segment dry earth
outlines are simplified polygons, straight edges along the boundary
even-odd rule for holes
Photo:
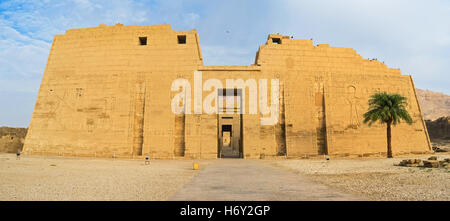
[[[0,154],[0,200],[167,200],[186,184],[206,166],[217,161],[207,160],[199,161],[201,170],[197,171],[192,170],[192,160],[153,160],[150,165],[145,165],[143,160],[58,157],[24,156],[17,161],[14,154]],[[261,160],[260,162],[270,164],[306,177],[335,189],[366,199],[375,200],[450,200],[450,171],[446,169],[423,169],[392,166],[405,158],[415,158],[426,159],[429,155],[423,156],[400,157],[392,159],[379,158],[349,159],[332,159],[328,161],[323,159],[309,160]],[[438,159],[449,158],[450,153],[437,153]]]
[[[399,157],[391,159],[382,158],[362,159],[332,159],[328,161],[324,160],[299,160],[267,161],[274,165],[306,176],[316,181],[326,185],[367,199],[374,200],[441,200],[450,201],[450,169],[432,168],[416,168],[393,166],[394,163],[398,163],[403,159],[426,159],[432,155],[422,156]],[[450,154],[446,153],[434,154],[438,159],[449,158]]]
[[[186,160],[153,160],[149,165],[145,165],[143,160],[111,159],[56,157],[24,156],[19,161],[14,154],[0,154],[0,200],[4,201],[8,200],[166,200],[200,171],[192,170],[192,161]],[[201,169],[210,161],[199,161]]]

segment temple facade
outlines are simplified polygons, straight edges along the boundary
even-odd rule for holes
[[[194,30],[186,31],[173,31],[169,25],[135,26],[124,26],[119,24],[112,26],[102,25],[98,27],[68,30],[64,35],[55,35],[24,146],[24,153],[64,156],[131,157],[147,156],[164,159],[179,158],[194,158],[205,159],[226,157],[247,158],[285,157],[292,158],[324,155],[339,156],[364,156],[386,154],[386,125],[375,124],[370,127],[363,123],[363,114],[368,110],[368,99],[372,94],[383,91],[400,94],[408,98],[408,109],[414,124],[399,124],[392,129],[392,145],[394,154],[431,152],[430,143],[411,76],[401,74],[400,70],[388,68],[382,61],[364,59],[351,48],[332,47],[326,44],[313,45],[312,40],[299,40],[286,36],[269,34],[265,44],[259,47],[254,64],[247,66],[204,66],[198,33]]]

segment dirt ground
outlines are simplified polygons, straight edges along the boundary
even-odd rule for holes
[[[390,159],[385,158],[359,159],[331,159],[328,161],[323,159],[319,160],[299,160],[267,161],[273,165],[306,176],[318,182],[333,188],[371,200],[439,200],[450,201],[450,170],[443,168],[417,168],[394,166],[393,163],[398,163],[403,159],[427,159],[430,155],[417,155],[406,157],[398,157]],[[432,156],[437,156],[439,160],[446,158],[450,158],[450,153],[437,153]]]
[[[205,160],[197,161],[200,165],[200,170],[192,170],[193,160],[152,160],[150,165],[145,165],[143,160],[63,157],[33,156],[23,156],[19,161],[14,154],[0,154],[0,201],[13,200],[167,200],[182,188],[188,188],[194,176],[206,172],[208,167],[214,168],[219,163],[230,162],[229,166],[223,165],[224,169],[237,164],[233,161],[215,160]],[[392,159],[380,158],[336,159],[327,160],[323,159],[295,160],[259,160],[256,165],[262,164],[261,168],[255,166],[255,170],[261,170],[260,182],[265,182],[263,176],[266,166],[274,166],[273,170],[278,169],[283,176],[282,170],[302,179],[308,179],[332,189],[358,197],[369,200],[450,200],[450,169],[430,169],[402,167],[392,165],[404,159],[416,158],[425,159],[431,155],[417,155],[406,157],[397,157]],[[246,168],[234,171],[228,170],[224,172],[233,177],[240,173],[244,173]],[[450,153],[436,153],[439,159],[450,158]],[[232,186],[237,182],[230,180]],[[265,191],[276,195],[273,191]],[[278,191],[285,191],[285,187]],[[276,200],[288,200],[282,198]]]
[[[153,160],[149,165],[145,165],[144,160],[108,159],[31,156],[22,156],[21,160],[16,160],[15,154],[8,154],[2,153],[0,157],[0,200],[4,201],[15,200],[85,200],[166,200],[201,170],[192,170],[193,161],[185,160]],[[207,165],[208,161],[199,161],[200,169]]]

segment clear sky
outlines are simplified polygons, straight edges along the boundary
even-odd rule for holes
[[[0,0],[0,126],[27,127],[29,123],[50,49],[52,39],[55,34],[63,34],[67,29],[93,27],[102,24],[112,25],[119,23],[126,25],[138,25],[171,24],[173,29],[178,30],[198,29],[199,35],[205,65],[248,65],[253,63],[258,46],[264,43],[269,33],[277,33],[293,36],[298,39],[313,39],[314,44],[329,44],[333,46],[354,48],[363,58],[375,58],[386,63],[390,68],[400,68],[403,74],[412,75],[418,88],[427,89],[450,94],[450,0],[379,0],[375,1],[355,0],[323,0],[317,1],[283,0],[258,0],[254,1],[234,0],[193,0],[183,1],[159,0],[153,1],[135,0]]]

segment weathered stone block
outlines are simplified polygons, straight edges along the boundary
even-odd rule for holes
[[[412,164],[406,164],[406,167],[417,167],[420,165],[418,164],[414,164],[416,163]]]
[[[423,163],[424,167],[431,168],[439,168],[439,162],[436,160],[427,160],[423,161]]]
[[[432,156],[427,159],[429,160],[437,160],[437,157],[436,156]]]

